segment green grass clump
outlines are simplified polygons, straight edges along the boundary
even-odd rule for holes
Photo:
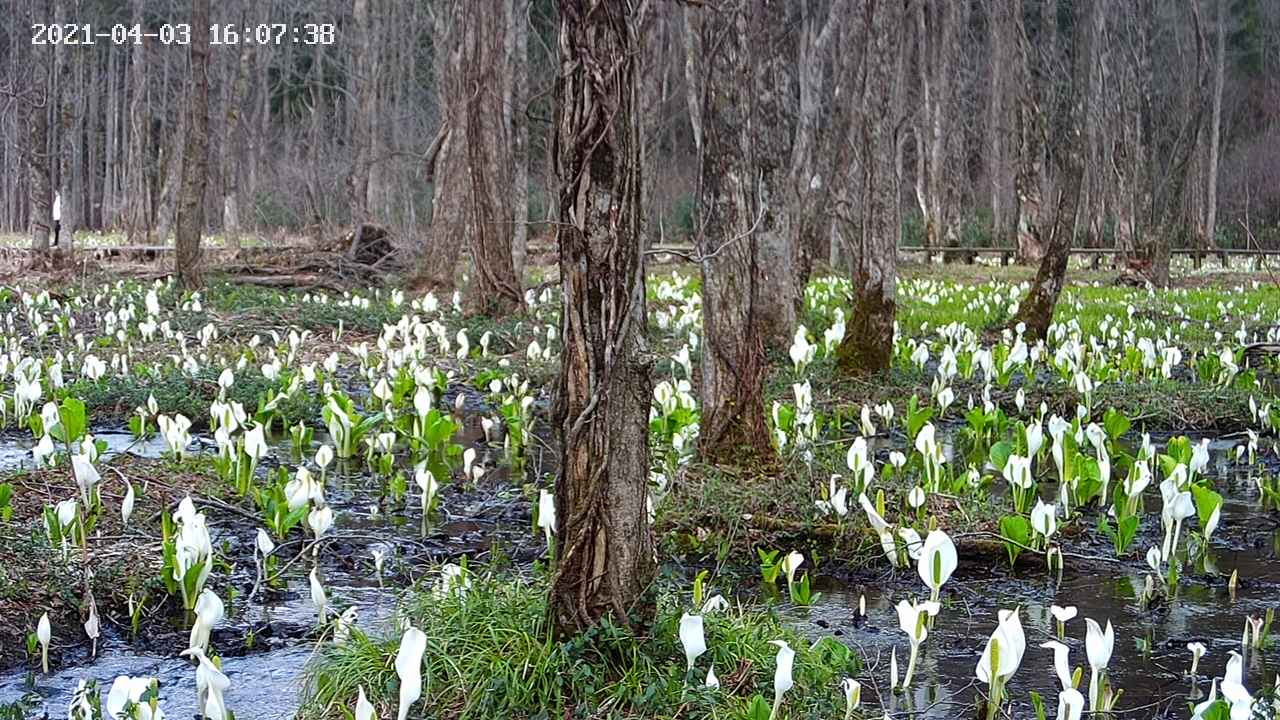
[[[784,639],[796,650],[795,687],[788,693],[779,718],[834,716],[844,712],[839,680],[860,670],[857,655],[834,639],[825,639],[815,646],[785,627],[771,611],[734,609],[704,616],[708,649],[687,679],[684,654],[677,636],[682,607],[672,594],[660,593],[658,617],[651,631],[639,634],[609,623],[564,642],[552,639],[548,624],[547,582],[490,574],[475,577],[466,595],[435,598],[429,591],[416,593],[406,602],[405,616],[429,638],[424,658],[422,702],[415,704],[411,717],[446,718],[554,718],[579,717],[648,718],[745,718],[756,694],[771,702],[777,648],[768,641]],[[303,717],[339,717],[352,708],[360,686],[384,716],[394,713],[398,700],[398,680],[393,666],[399,638],[375,638],[357,632],[344,644],[325,647],[308,669]],[[717,690],[704,687],[708,666],[714,666],[723,686]]]

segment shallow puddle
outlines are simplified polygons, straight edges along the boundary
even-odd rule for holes
[[[784,615],[813,640],[831,634],[860,652],[865,660],[863,703],[909,717],[933,719],[973,717],[978,686],[974,671],[986,641],[996,626],[998,610],[1019,607],[1028,646],[1022,664],[1008,685],[1018,717],[1032,717],[1030,691],[1041,694],[1050,718],[1056,713],[1058,688],[1051,651],[1039,645],[1057,637],[1050,605],[1077,606],[1079,614],[1065,626],[1072,668],[1083,667],[1082,692],[1088,697],[1089,667],[1084,643],[1086,618],[1114,625],[1115,642],[1108,672],[1112,688],[1124,689],[1116,710],[1141,717],[1188,717],[1187,706],[1204,698],[1212,678],[1222,676],[1230,650],[1240,650],[1246,616],[1262,617],[1280,604],[1280,533],[1276,516],[1260,509],[1251,480],[1238,474],[1226,457],[1233,443],[1214,443],[1215,457],[1208,470],[1219,473],[1215,486],[1226,496],[1212,552],[1199,566],[1187,568],[1175,594],[1143,608],[1139,602],[1148,573],[1142,558],[1147,547],[1160,542],[1159,496],[1147,497],[1143,526],[1125,564],[1071,559],[1070,548],[1061,584],[1031,565],[1040,559],[1023,559],[1016,574],[988,559],[966,561],[962,553],[955,577],[943,587],[943,609],[924,643],[910,692],[890,693],[890,652],[896,647],[899,672],[905,674],[910,650],[894,607],[900,599],[927,599],[927,592],[912,568],[865,584],[819,583],[823,595],[812,609],[789,608]],[[1248,652],[1245,685],[1254,693],[1274,683],[1280,648]],[[1194,682],[1189,676],[1191,642],[1202,642],[1207,649]],[[1101,558],[1115,557],[1109,545],[1074,549]],[[1228,578],[1238,569],[1240,581],[1234,600],[1228,590]],[[859,600],[865,594],[867,617],[858,617]]]

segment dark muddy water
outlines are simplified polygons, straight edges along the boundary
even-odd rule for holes
[[[1264,617],[1268,609],[1280,609],[1280,520],[1259,507],[1252,479],[1231,467],[1232,443],[1217,443],[1210,471],[1217,474],[1217,486],[1225,497],[1222,519],[1207,556],[1187,566],[1175,592],[1144,607],[1140,601],[1149,571],[1142,558],[1147,548],[1162,542],[1158,494],[1146,499],[1146,517],[1126,563],[1067,558],[1061,583],[1046,575],[1037,558],[1022,558],[1014,572],[996,558],[960,559],[960,567],[943,591],[943,610],[921,648],[916,674],[909,692],[890,693],[890,654],[896,647],[899,670],[904,675],[910,651],[893,606],[903,598],[927,599],[927,592],[913,569],[859,583],[821,587],[823,595],[813,609],[789,609],[786,616],[813,639],[832,634],[861,652],[866,662],[864,702],[898,715],[932,719],[974,717],[977,688],[975,669],[986,641],[996,626],[998,610],[1019,607],[1027,642],[1026,655],[1008,687],[1015,704],[1014,717],[1031,717],[1030,691],[1042,695],[1050,718],[1056,713],[1058,687],[1052,651],[1038,646],[1056,638],[1056,621],[1049,612],[1052,605],[1077,607],[1078,615],[1065,626],[1072,668],[1083,667],[1082,692],[1088,697],[1089,666],[1085,649],[1086,618],[1114,625],[1115,643],[1108,671],[1112,687],[1124,690],[1116,708],[1132,717],[1189,718],[1188,705],[1203,699],[1213,678],[1222,676],[1230,650],[1240,651],[1243,628],[1249,616]],[[1245,684],[1253,693],[1272,684],[1280,664],[1280,647],[1248,652]],[[1191,642],[1201,642],[1208,648],[1194,679],[1189,676]],[[1115,554],[1108,545],[1069,547],[1067,551],[1109,559]],[[1227,584],[1233,571],[1239,571],[1239,584],[1233,599]],[[867,617],[858,618],[861,596],[866,598]]]

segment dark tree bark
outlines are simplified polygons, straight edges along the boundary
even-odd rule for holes
[[[192,30],[188,114],[182,164],[182,179],[176,212],[175,263],[179,282],[186,288],[198,288],[201,284],[202,257],[201,239],[204,223],[204,196],[208,181],[208,130],[209,0],[192,0]]]
[[[762,7],[739,0],[704,12],[701,25],[700,109],[702,146],[700,154],[699,213],[696,235],[703,287],[703,337],[700,451],[707,462],[737,464],[746,456],[771,459],[773,453],[764,410],[763,383],[767,370],[763,344],[781,320],[765,308],[795,311],[789,295],[778,294],[775,282],[795,277],[788,262],[784,268],[778,243],[787,241],[780,229],[779,209],[770,206],[767,198],[779,197],[784,176],[785,127],[779,128],[778,89],[759,60],[758,42],[768,37],[767,28],[781,26],[781,2]]]
[[[561,450],[561,471],[556,484],[558,568],[551,589],[551,613],[560,633],[575,634],[609,615],[615,623],[649,622],[654,607],[643,598],[656,569],[646,507],[648,474],[648,413],[652,391],[644,339],[645,321],[644,263],[641,245],[640,148],[636,68],[641,45],[638,0],[563,0],[559,2],[559,59],[555,143],[560,203],[558,230],[560,268],[563,293],[562,334],[564,340],[555,416]]]
[[[844,338],[837,352],[837,363],[843,374],[852,375],[878,372],[888,369],[892,357],[896,302],[896,258],[898,233],[896,203],[893,193],[896,151],[894,136],[897,119],[892,113],[893,97],[893,59],[900,50],[899,45],[902,3],[891,0],[868,0],[863,8],[862,21],[865,25],[865,54],[857,153],[861,159],[855,192],[859,200],[853,252],[853,303]]]

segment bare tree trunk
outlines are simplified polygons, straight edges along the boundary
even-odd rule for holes
[[[48,254],[53,226],[51,207],[53,193],[49,139],[49,118],[53,81],[49,59],[47,53],[30,52],[27,56],[30,62],[30,93],[25,102],[25,116],[28,141],[24,152],[29,172],[29,222],[33,250],[43,255]],[[32,14],[38,17],[39,13],[48,13],[47,0],[36,0],[29,9]]]
[[[176,217],[175,258],[176,270],[180,284],[188,289],[201,287],[201,235],[204,224],[204,196],[208,180],[208,103],[209,83],[208,72],[209,50],[209,0],[192,0],[192,31],[188,117],[182,165],[182,179]]]
[[[55,130],[53,151],[57,170],[54,187],[60,210],[54,217],[54,232],[57,249],[64,254],[69,254],[73,246],[76,218],[72,164],[73,153],[77,150],[74,140],[74,131],[76,127],[76,110],[72,99],[74,79],[73,74],[74,68],[68,57],[70,45],[56,44],[54,48],[54,81],[56,85],[54,110]],[[55,21],[62,26],[68,22],[67,0],[54,0]]]
[[[512,236],[512,262],[514,275],[517,280],[523,280],[529,235],[529,125],[527,115],[529,84],[528,40],[529,36],[529,0],[509,0],[508,7],[511,14],[510,28],[512,52],[509,71],[511,75],[510,112],[509,135],[512,143],[511,152],[513,166],[511,188],[511,203],[514,209]]]
[[[777,211],[768,207],[766,198],[776,197],[781,151],[776,127],[765,133],[763,125],[777,122],[776,108],[762,93],[778,93],[761,69],[755,43],[766,38],[765,28],[781,26],[778,2],[766,10],[741,1],[723,5],[701,17],[702,67],[698,68],[703,142],[700,158],[699,222],[695,232],[703,285],[702,419],[699,446],[707,462],[739,464],[746,453],[761,458],[772,458],[773,450],[765,420],[763,384],[767,369],[763,342],[778,328],[776,317],[766,312],[766,305],[790,305],[765,291],[767,286],[765,257],[778,262],[777,253],[766,253],[765,247],[779,231]]]
[[[795,315],[802,309],[803,291],[811,276],[815,258],[825,249],[824,244],[830,225],[827,216],[827,203],[833,186],[831,153],[819,160],[819,147],[826,136],[822,131],[822,101],[825,96],[826,62],[829,47],[843,16],[849,13],[849,4],[840,2],[832,3],[823,14],[816,11],[818,3],[811,0],[801,2],[801,24],[797,31],[798,47],[796,69],[799,98],[787,185],[791,195],[787,211],[793,230],[793,238],[791,242],[795,279],[790,289],[794,291],[795,312],[788,327],[794,326]]]
[[[253,44],[245,42],[241,45],[235,75],[228,93],[225,111],[223,140],[220,149],[220,161],[222,180],[222,223],[227,245],[239,251],[241,245],[239,207],[239,164],[232,161],[236,158],[235,148],[239,145],[236,136],[241,108],[247,94],[249,74],[253,64]]]
[[[505,33],[501,3],[507,0],[467,0],[468,13],[464,31],[464,61],[469,105],[465,127],[466,151],[470,181],[470,203],[471,224],[468,244],[472,258],[472,283],[465,298],[470,313],[503,316],[519,310],[523,301],[520,282],[515,276],[512,257],[513,213],[510,203],[511,173],[510,141],[503,123],[504,95],[501,88],[502,44]]]
[[[960,37],[969,25],[969,3],[919,3],[915,4],[916,32],[920,45],[918,60],[922,101],[920,110],[922,118],[918,131],[916,194],[925,227],[924,244],[926,248],[941,246],[953,235],[947,195],[954,192],[947,184],[955,178],[955,169],[951,167],[958,115],[955,100],[955,88],[962,65]]]
[[[354,67],[355,105],[352,116],[350,145],[352,149],[351,167],[345,181],[349,213],[357,235],[362,225],[369,221],[369,190],[373,125],[376,108],[376,64],[373,58],[377,51],[374,45],[372,22],[369,11],[369,0],[354,0],[353,15],[355,30],[353,63]]]
[[[137,43],[132,47],[129,74],[129,138],[126,159],[126,172],[125,191],[127,199],[126,220],[127,234],[130,242],[137,242],[140,237],[149,237],[151,220],[148,199],[151,193],[148,181],[146,144],[150,131],[150,126],[145,108],[146,92],[146,43]],[[131,23],[142,27],[145,0],[131,0]]]
[[[991,182],[992,246],[1009,247],[1012,243],[1015,220],[1013,202],[1015,194],[1014,168],[1010,150],[1010,131],[1012,123],[1011,100],[1017,79],[1011,76],[1011,49],[1016,40],[1014,33],[1014,14],[1021,11],[1021,3],[1014,0],[988,0],[991,49],[991,74],[988,125],[988,164]]]
[[[1045,199],[1050,194],[1047,155],[1049,151],[1049,114],[1056,110],[1054,89],[1057,79],[1053,74],[1056,62],[1057,0],[1045,0],[1040,9],[1039,30],[1042,46],[1038,48],[1031,46],[1020,14],[1015,18],[1017,63],[1022,82],[1017,104],[1019,140],[1017,157],[1016,191],[1018,206],[1017,235],[1017,258],[1020,263],[1040,262],[1048,250],[1044,233]],[[1061,232],[1061,228],[1055,225],[1054,232]],[[1070,247],[1069,238],[1065,246]]]
[[[1021,302],[1013,324],[1023,323],[1028,338],[1043,339],[1047,336],[1057,302],[1064,285],[1070,250],[1074,237],[1073,227],[1084,200],[1083,194],[1087,179],[1085,164],[1090,148],[1078,142],[1090,125],[1089,99],[1094,96],[1092,84],[1097,79],[1092,70],[1099,51],[1098,36],[1087,32],[1077,32],[1072,58],[1073,68],[1065,85],[1070,89],[1064,97],[1046,89],[1056,84],[1052,74],[1056,59],[1052,54],[1041,65],[1041,92],[1033,96],[1042,102],[1053,102],[1048,110],[1065,116],[1063,138],[1054,140],[1047,134],[1043,106],[1028,107],[1024,98],[1024,116],[1030,116],[1023,133],[1032,130],[1039,139],[1034,148],[1038,158],[1042,151],[1055,160],[1060,187],[1048,234],[1048,239],[1036,276],[1028,293]],[[1076,27],[1091,28],[1090,17],[1103,11],[1095,4],[1076,6]],[[1056,24],[1056,3],[1049,3],[1054,12],[1049,21]],[[1042,215],[1038,203],[1031,211],[1037,219]],[[1024,47],[1024,57],[1031,51]],[[1038,220],[1031,227],[1038,228]]]
[[[433,41],[435,52],[435,74],[441,112],[441,126],[426,163],[426,181],[432,184],[433,197],[429,238],[411,285],[415,290],[451,293],[455,285],[455,271],[468,234],[469,209],[465,192],[461,190],[469,185],[465,139],[469,108],[467,88],[463,75],[463,0],[447,0],[438,4],[435,10]]]
[[[1225,64],[1226,27],[1225,7],[1227,0],[1215,0],[1216,30],[1213,81],[1212,116],[1210,127],[1210,142],[1207,161],[1206,219],[1205,224],[1209,249],[1218,247],[1216,230],[1217,216],[1219,168]],[[1220,253],[1219,258],[1224,268],[1227,263],[1226,253]]]
[[[561,335],[564,339],[555,415],[561,446],[561,470],[556,485],[558,568],[551,587],[551,614],[561,634],[576,634],[608,616],[617,624],[649,623],[654,609],[644,594],[656,571],[652,535],[647,519],[649,375],[644,338],[645,324],[644,264],[641,245],[640,154],[636,67],[641,44],[637,0],[562,0],[558,3],[560,76],[557,82],[557,120],[555,140],[561,209],[558,230],[563,306]]]
[[[863,13],[865,27],[865,78],[862,86],[858,154],[862,159],[855,195],[859,198],[856,247],[853,252],[853,304],[844,339],[838,349],[837,362],[842,372],[847,375],[873,373],[888,369],[892,357],[896,311],[896,253],[897,249],[896,202],[892,192],[896,152],[894,133],[898,119],[892,115],[893,93],[902,91],[893,84],[893,58],[900,50],[902,5],[894,0],[867,0]]]

